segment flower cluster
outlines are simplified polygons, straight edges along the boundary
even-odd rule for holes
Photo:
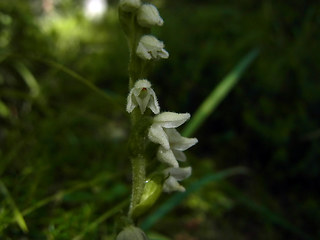
[[[163,191],[167,192],[176,191],[185,191],[184,187],[179,184],[178,182],[190,176],[192,171],[191,167],[181,168],[180,169],[178,161],[186,161],[186,157],[183,152],[198,142],[197,138],[188,138],[181,136],[175,128],[180,126],[190,118],[190,113],[182,113],[182,114],[171,112],[164,112],[155,116],[152,124],[149,130],[148,135],[149,140],[155,143],[160,145],[157,152],[157,157],[159,161],[169,165],[169,168],[165,169],[164,172],[166,179],[163,186]]]
[[[142,115],[148,106],[153,113],[157,115],[153,118],[153,122],[148,132],[148,139],[152,142],[160,145],[157,151],[157,157],[160,162],[167,164],[170,168],[165,169],[164,172],[166,179],[163,186],[163,190],[166,192],[177,191],[183,191],[186,189],[177,182],[191,176],[191,167],[183,168],[179,168],[179,161],[186,162],[186,157],[183,152],[198,142],[197,138],[188,138],[181,136],[175,128],[180,126],[190,118],[190,113],[185,113],[163,112],[159,114],[160,108],[154,90],[152,89],[149,81],[143,79],[136,82],[134,87],[131,90],[128,96],[127,103],[127,110],[129,113],[133,111],[135,107],[139,107]]]
[[[167,192],[176,191],[185,191],[184,187],[179,184],[180,181],[190,176],[192,171],[191,167],[187,167],[183,168],[179,167],[179,162],[186,162],[186,156],[183,152],[198,142],[197,138],[187,138],[180,135],[176,128],[186,122],[190,117],[189,113],[160,112],[160,109],[155,92],[151,87],[151,83],[145,79],[134,79],[136,81],[127,98],[127,105],[126,109],[130,114],[137,106],[140,110],[141,114],[145,114],[147,107],[156,115],[151,126],[148,131],[148,139],[154,143],[159,144],[157,151],[157,159],[168,166],[163,172],[165,180],[163,186],[163,191]],[[158,10],[154,5],[142,3],[140,0],[120,0],[120,9],[127,14],[131,14],[135,18],[125,18],[128,19],[134,19],[136,28],[141,29],[138,31],[129,28],[128,33],[130,37],[130,31],[135,31],[139,35],[131,34],[136,38],[134,48],[132,54],[137,54],[139,61],[146,62],[159,59],[165,59],[169,57],[169,53],[164,48],[164,43],[153,36],[145,33],[149,32],[148,28],[155,26],[162,26],[164,22],[160,15]]]
[[[159,13],[158,9],[154,5],[147,3],[143,3],[139,0],[120,0],[120,9],[125,12],[131,13],[135,13],[136,15],[137,22],[141,28],[150,28],[154,26],[162,26],[164,22]],[[164,49],[164,45],[162,41],[160,41],[155,37],[151,35],[142,35],[139,40],[137,49],[136,50],[136,54],[143,60],[153,60],[162,58],[165,59],[169,57],[169,53]]]

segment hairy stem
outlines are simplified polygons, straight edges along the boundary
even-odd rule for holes
[[[129,213],[129,217],[131,218],[132,216],[132,212],[136,205],[139,204],[144,189],[146,174],[146,167],[145,169],[146,164],[146,160],[144,156],[142,155],[138,155],[137,157],[131,158],[132,170],[132,195]]]
[[[130,115],[131,125],[132,126],[130,139],[129,140],[129,151],[132,168],[132,193],[130,207],[128,216],[132,219],[132,211],[140,201],[143,193],[146,178],[146,174],[145,139],[146,134],[149,127],[148,121],[149,122],[148,118],[140,113],[139,109],[135,109]],[[141,70],[141,61],[135,53],[137,45],[141,35],[137,30],[135,26],[135,20],[132,16],[131,23],[131,37],[129,40],[130,55],[129,68],[129,89],[133,88],[135,82],[139,79]]]

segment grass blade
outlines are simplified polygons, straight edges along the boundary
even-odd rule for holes
[[[35,98],[39,96],[40,92],[40,87],[37,81],[33,75],[27,67],[23,64],[19,62],[18,61],[15,65],[15,67],[26,83],[30,90],[31,96]]]
[[[16,205],[15,202],[10,194],[8,190],[2,181],[0,179],[0,190],[6,198],[6,199],[8,203],[11,207],[13,211],[14,218],[17,223],[23,232],[28,232],[28,228],[26,223],[21,212]]]
[[[225,77],[211,93],[204,101],[197,110],[194,115],[184,129],[182,133],[184,136],[189,137],[202,125],[205,120],[215,109],[237,83],[241,76],[247,68],[253,61],[258,55],[259,52],[256,48],[246,55],[230,73]]]
[[[224,170],[214,174],[210,174],[200,179],[187,187],[185,192],[176,193],[158,208],[154,213],[150,215],[142,222],[141,227],[144,231],[149,229],[166,214],[179,204],[192,193],[197,191],[206,185],[211,182],[218,181],[222,180],[228,177],[235,175],[247,173],[247,169],[243,167],[236,167],[230,169]]]
[[[50,60],[46,60],[40,59],[36,59],[50,66],[60,70],[65,73],[72,77],[83,84],[88,87],[99,95],[104,98],[108,101],[114,103],[116,106],[121,107],[122,110],[125,102],[124,98],[110,91],[103,91],[97,87],[92,83],[77,73],[70,69],[56,62]]]
[[[22,215],[25,216],[29,214],[37,209],[42,207],[53,201],[60,199],[63,199],[63,197],[78,190],[86,188],[91,187],[101,182],[103,182],[114,179],[116,177],[120,175],[118,174],[108,175],[104,174],[102,175],[97,177],[89,181],[82,182],[78,184],[71,188],[63,190],[58,191],[57,193],[53,195],[43,199],[37,202],[30,207],[22,211]]]

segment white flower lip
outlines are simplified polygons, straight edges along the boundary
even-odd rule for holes
[[[180,151],[184,151],[196,144],[199,141],[195,138],[188,138],[181,136],[177,130],[175,129],[165,129],[165,131],[169,139],[170,144],[173,149]]]
[[[121,10],[125,12],[132,12],[138,9],[141,5],[141,1],[139,0],[120,0],[120,1],[119,5]]]
[[[174,168],[168,168],[164,170],[164,174],[169,177],[165,180],[163,187],[163,190],[166,192],[179,191],[181,192],[186,191],[184,190],[186,189],[177,182],[187,178],[191,175],[192,171],[192,167],[180,168],[172,167]]]
[[[163,185],[163,191],[169,193],[175,191],[184,192],[185,190],[185,189],[182,185],[181,186],[178,182],[174,177],[170,176],[165,180],[165,181]]]
[[[141,59],[146,60],[157,59],[164,58],[165,59],[169,57],[169,53],[164,49],[164,44],[152,35],[146,35],[142,36],[138,44],[138,46],[136,50],[136,53]]]
[[[127,98],[127,106],[126,108],[127,112],[131,113],[137,105],[138,106],[139,106],[142,115],[145,111],[148,106],[154,114],[158,114],[160,112],[160,108],[157,99],[156,95],[154,91],[151,87],[151,83],[147,80],[143,79],[137,81],[134,86],[130,91],[130,92]]]
[[[140,26],[149,28],[156,25],[161,26],[162,26],[164,21],[163,20],[160,15],[158,10],[154,5],[150,4],[142,4],[139,9],[138,11],[137,20]]]

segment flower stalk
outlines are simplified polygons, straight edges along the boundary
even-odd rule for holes
[[[126,109],[130,115],[131,125],[131,131],[128,143],[128,148],[129,156],[132,167],[132,190],[131,201],[128,215],[129,219],[133,222],[156,202],[161,192],[184,191],[185,189],[179,182],[191,175],[192,167],[180,167],[180,162],[186,161],[186,155],[182,152],[198,142],[196,138],[186,138],[181,136],[176,129],[190,118],[190,113],[182,113],[166,112],[160,113],[160,109],[156,95],[149,82],[146,78],[149,70],[151,66],[156,60],[169,58],[169,54],[165,49],[164,43],[151,34],[151,26],[163,26],[163,20],[160,15],[158,10],[154,5],[142,3],[140,0],[120,0],[119,11],[119,19],[127,38],[130,53],[130,57],[128,69],[129,75],[129,91]],[[147,164],[154,159],[158,160],[160,164],[151,174],[147,175],[146,168]],[[154,151],[150,155],[149,151],[150,149]],[[154,145],[154,149],[149,147]]]

